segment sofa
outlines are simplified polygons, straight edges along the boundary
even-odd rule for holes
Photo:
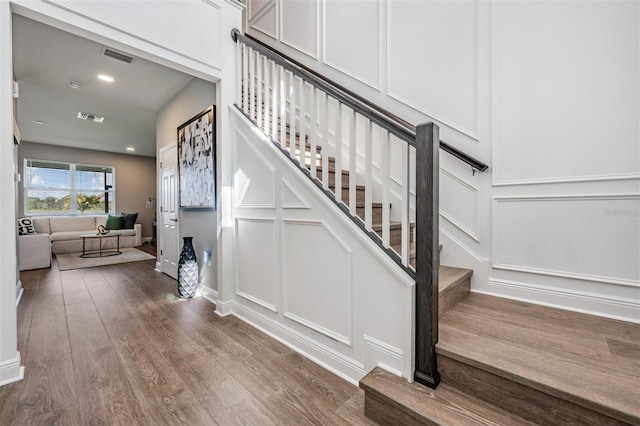
[[[93,232],[97,232],[98,226],[106,226],[107,216],[84,216],[62,217],[51,216],[53,217],[34,217],[33,222],[36,232],[49,234],[51,239],[51,249],[53,254],[57,254],[78,252],[82,252],[82,239],[79,235]],[[133,229],[122,229],[111,231],[120,233],[120,248],[142,246],[141,225],[136,223]],[[110,238],[103,241],[103,248],[115,248],[116,243],[116,239]],[[98,249],[98,240],[86,240],[87,250],[91,250]]]
[[[83,240],[79,235],[97,232],[98,226],[106,226],[107,216],[54,216],[50,217],[33,217],[32,219],[36,234],[19,235],[19,270],[23,270],[43,268],[49,267],[51,262],[51,254],[82,252],[83,246]],[[120,248],[137,247],[142,245],[142,229],[140,224],[135,224],[133,229],[121,229],[110,231],[120,233]],[[100,241],[95,239],[86,239],[86,250],[95,250],[99,248]],[[102,248],[115,248],[117,243],[116,238],[107,238],[102,241]]]

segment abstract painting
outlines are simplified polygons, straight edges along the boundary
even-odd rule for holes
[[[216,194],[216,160],[215,155],[216,151],[215,134],[215,106],[211,106],[177,128],[179,182],[180,186],[179,205],[180,209],[214,209]]]

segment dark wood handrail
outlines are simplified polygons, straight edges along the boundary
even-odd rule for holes
[[[237,29],[233,29],[231,35],[234,41],[240,41],[263,54],[278,64],[319,88],[350,107],[406,142],[415,147],[416,126],[382,108],[339,84],[327,78],[292,58],[274,49],[263,42],[247,34],[243,34]],[[441,140],[439,146],[444,151],[448,153],[471,166],[473,170],[486,171],[489,166],[460,150]]]

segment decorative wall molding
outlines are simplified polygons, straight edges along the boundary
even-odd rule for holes
[[[251,13],[247,19],[249,27],[266,35],[276,40],[278,39],[280,21],[278,18],[278,3],[276,0],[272,0],[260,8],[255,14]],[[262,20],[267,19],[266,15],[273,11],[273,17],[274,21],[273,23],[275,32],[273,32],[259,25]],[[251,9],[254,2],[249,2],[249,8]]]
[[[299,195],[287,181],[284,177],[281,180],[281,205],[283,209],[309,209],[308,203],[305,202],[302,196]]]
[[[282,229],[282,278],[283,312],[285,318],[299,323],[346,345],[351,346],[353,341],[353,294],[354,284],[353,279],[352,250],[324,221],[298,220],[284,219]],[[322,241],[317,238],[310,244],[315,247],[317,251],[306,251],[302,253],[298,250],[287,252],[287,243],[288,239],[286,233],[295,227],[310,227],[319,231],[335,243],[333,247],[321,245]],[[295,279],[289,276],[287,264],[298,265],[297,259],[291,259],[296,254],[300,254],[304,257],[314,257],[324,255],[323,260],[329,268],[322,268],[328,276],[318,273]],[[336,303],[331,307],[331,314],[322,307],[322,314],[314,313],[313,308],[322,300],[322,296],[318,294],[314,295],[310,294],[315,288],[322,288],[321,293],[331,292],[326,301],[344,301],[344,307]],[[341,270],[339,265],[331,262],[326,254],[341,251],[346,259],[345,270]],[[331,329],[331,325],[319,323],[323,321],[335,321],[336,318],[341,318],[340,324],[345,326],[346,332]],[[294,287],[303,289],[305,285],[311,286],[305,292],[306,298],[297,301],[293,299]],[[309,315],[316,318],[304,318],[299,308],[297,313],[292,312],[296,302],[301,303],[300,308]],[[330,287],[337,284],[338,289]],[[313,298],[307,302],[306,297]]]
[[[315,60],[319,60],[320,41],[321,39],[319,19],[320,13],[320,2],[316,1],[316,10],[315,29],[310,31],[315,32],[316,42],[314,47],[315,51],[310,51],[299,45],[293,40],[285,40],[285,28],[284,7],[280,7],[278,11],[278,41]],[[283,0],[279,0],[280,3]]]
[[[327,6],[327,0],[322,0],[322,29],[321,33],[322,39],[322,45],[321,60],[323,64],[377,91],[380,91],[380,79],[381,71],[378,63],[377,70],[378,82],[371,81],[368,79],[358,75],[336,64],[331,63],[327,58],[327,34],[331,32],[327,30],[327,17],[326,12]],[[378,46],[378,57],[382,57],[380,38],[381,22],[382,12],[383,12],[381,0],[375,0],[378,4],[378,10],[379,18],[377,23],[379,36],[376,41]]]
[[[277,176],[275,167],[259,152],[248,142],[248,137],[241,131],[235,128],[234,149],[234,171],[234,197],[234,204],[236,208],[251,209],[276,209],[276,188]],[[258,168],[252,167],[256,164],[250,164],[254,160],[258,160],[259,164],[263,165],[271,175],[270,179],[272,183],[269,193],[271,199],[264,203],[260,203],[244,202],[247,192],[253,184],[250,177],[247,173],[257,173]],[[247,172],[243,170],[240,163],[241,162],[249,162],[249,166]],[[265,178],[263,175],[259,181],[259,185],[264,185]],[[264,196],[266,192],[260,189],[259,194]],[[241,155],[240,151],[245,149],[248,150]],[[240,180],[244,181],[241,184]]]
[[[542,179],[507,180],[499,181],[494,180],[493,187],[510,186],[539,185],[545,184],[543,185],[570,183],[583,183],[629,180],[640,180],[640,174],[629,173],[627,174],[592,175],[588,176],[558,177]],[[496,174],[495,171],[492,175],[495,179]],[[495,157],[492,164],[496,164]]]
[[[461,125],[455,123],[455,121],[446,118],[423,106],[418,105],[415,103],[394,92],[389,81],[389,67],[391,61],[387,60],[384,73],[387,79],[385,83],[387,90],[386,96],[406,106],[419,113],[424,115],[441,127],[446,127],[476,142],[480,142],[478,131],[470,130]],[[394,1],[390,0],[386,2],[386,10],[385,8],[387,34],[385,34],[387,48],[389,50],[390,14],[391,16],[390,8]],[[475,103],[474,107],[476,112],[476,127],[478,127],[478,112],[480,108],[478,93],[480,85],[478,78],[479,73],[476,71],[476,84]],[[479,29],[480,26],[477,21],[481,18],[476,4],[476,39],[480,44]],[[477,44],[475,49],[476,57],[475,65],[477,71],[478,63],[477,57],[480,48]],[[386,57],[389,58],[389,51],[387,50]]]
[[[234,256],[236,260],[235,283],[235,294],[251,302],[259,305],[273,312],[278,312],[276,307],[278,292],[278,280],[279,276],[278,259],[278,248],[276,226],[276,219],[240,217],[236,216],[235,221],[235,229]],[[259,223],[271,226],[270,233],[271,241],[265,243],[271,247],[267,247],[259,253],[254,253],[257,259],[243,259],[240,240],[243,236],[240,231],[240,224],[244,222],[247,223]],[[259,295],[250,293],[250,289],[246,288],[245,284],[256,285],[262,288],[266,288],[271,300],[265,300]],[[257,235],[252,235],[246,243],[250,245],[255,249],[263,240]],[[250,274],[255,273],[257,276],[252,276],[248,279],[242,280],[244,274]],[[271,266],[273,270],[271,275],[265,270],[265,266]],[[249,265],[244,267],[241,269],[241,265]],[[270,261],[265,258],[270,256]]]
[[[566,278],[635,287],[640,287],[640,281],[636,280],[601,275],[581,273],[551,268],[538,267],[501,262],[497,260],[499,251],[497,233],[499,226],[497,222],[497,212],[499,204],[506,203],[545,202],[567,202],[590,201],[610,201],[614,200],[623,201],[629,201],[640,200],[640,194],[591,194],[589,195],[572,195],[526,196],[494,196],[493,201],[492,230],[493,228],[492,245],[492,268],[505,270]],[[607,212],[603,211],[603,218]],[[635,211],[636,218],[639,213]]]
[[[456,176],[452,173],[440,167],[440,172],[449,178],[453,181],[469,191],[473,194],[473,201],[472,212],[474,221],[472,229],[466,226],[460,221],[455,218],[455,214],[452,212],[448,212],[443,209],[443,203],[440,201],[440,215],[475,241],[480,242],[478,237],[479,225],[478,189]],[[440,184],[442,185],[442,178]]]
[[[495,278],[491,277],[489,281],[489,292],[476,291],[476,292],[532,303],[594,315],[602,316],[615,319],[640,323],[640,304],[638,300],[618,298],[613,296],[572,290],[572,291],[560,288]]]

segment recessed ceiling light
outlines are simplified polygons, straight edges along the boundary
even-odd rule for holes
[[[44,121],[38,120],[36,120],[35,123],[41,125],[45,124],[44,123]]]
[[[126,150],[129,151],[134,152],[135,150],[135,148],[133,147],[127,147]]]
[[[69,80],[68,84],[70,88],[77,90],[81,87],[81,84],[76,82],[70,81]]]
[[[104,74],[98,74],[97,78],[103,81],[108,82],[114,82],[114,78],[108,75]]]

